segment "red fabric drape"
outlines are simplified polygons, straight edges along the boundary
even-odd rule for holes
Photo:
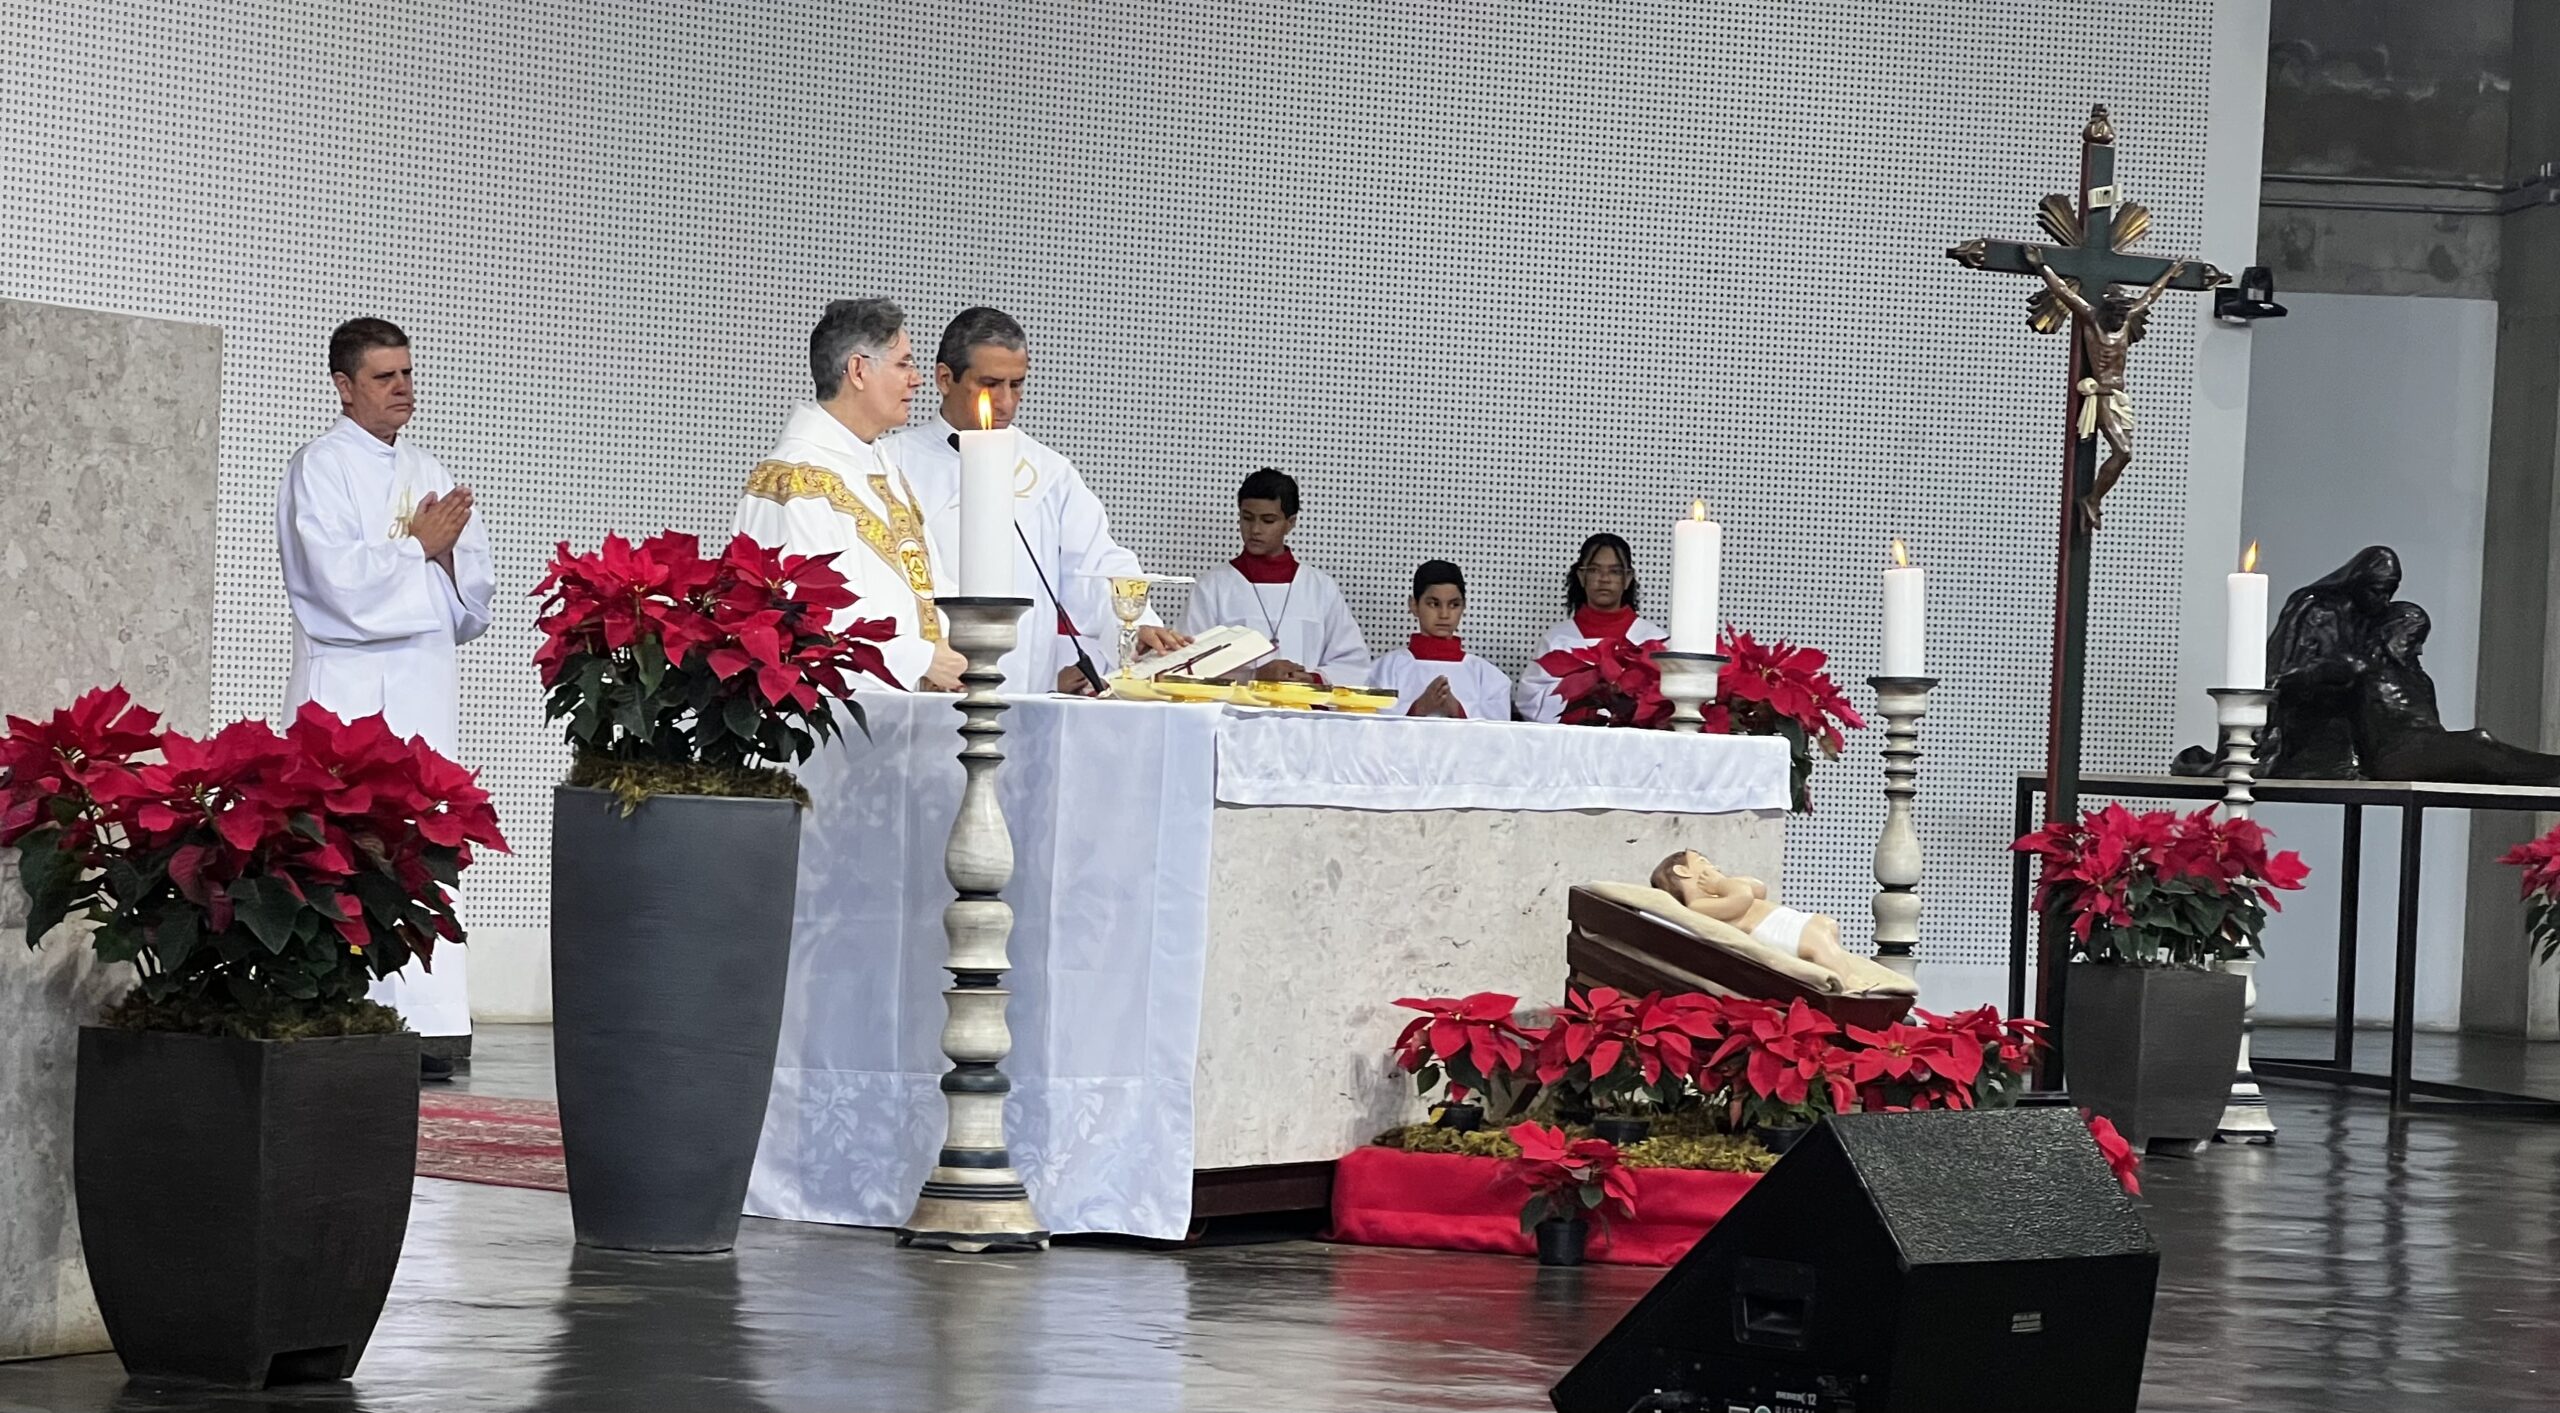
[[[1496,1159],[1450,1154],[1411,1153],[1371,1145],[1340,1159],[1335,1171],[1329,1239],[1352,1243],[1535,1256],[1535,1238],[1519,1229],[1525,1189],[1505,1176],[1506,1163]],[[1758,1181],[1758,1175],[1672,1169],[1637,1169],[1637,1218],[1613,1217],[1605,1228],[1594,1224],[1588,1259],[1600,1262],[1668,1266],[1680,1257]]]

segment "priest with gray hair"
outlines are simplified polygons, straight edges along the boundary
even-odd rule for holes
[[[1142,574],[1139,558],[1113,539],[1104,506],[1068,457],[1023,432],[1015,471],[1016,585],[1036,603],[1024,617],[1018,646],[1001,660],[1008,691],[1086,693],[1097,689],[1079,669],[1077,648],[1082,646],[1103,674],[1115,667],[1118,631],[1107,579]],[[983,396],[990,428],[1014,427],[1031,366],[1026,331],[1017,320],[997,308],[975,307],[956,315],[941,336],[933,375],[942,398],[937,419],[889,438],[890,454],[912,477],[937,540],[949,544],[958,534],[960,507],[959,429],[979,429],[978,407]],[[1144,652],[1166,651],[1189,641],[1164,627],[1151,609],[1138,630],[1138,646]]]
[[[892,620],[896,633],[881,649],[896,684],[911,690],[958,691],[965,662],[946,642],[935,595],[954,582],[913,487],[883,446],[887,434],[904,425],[911,397],[921,383],[901,309],[887,299],[836,300],[827,305],[809,338],[814,400],[792,407],[775,448],[752,469],[733,526],[764,545],[800,555],[837,554],[835,563],[858,598],[848,618]]]

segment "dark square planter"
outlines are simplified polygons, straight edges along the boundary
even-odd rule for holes
[[[2215,1134],[2228,1099],[2243,1027],[2245,978],[2217,971],[2075,963],[2070,968],[2064,1007],[2064,1059],[2067,1088],[2079,1104],[2107,1118],[2137,1146],[2152,1139],[2207,1140]]]
[[[74,1175],[86,1263],[105,1325],[129,1376],[247,1388],[346,1377],[357,1367],[384,1304],[405,1238],[417,1149],[419,1037],[409,1034],[270,1042],[87,1027],[81,1031],[75,1103]]]

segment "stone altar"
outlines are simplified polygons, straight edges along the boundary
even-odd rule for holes
[[[215,328],[0,300],[0,521],[11,533],[0,547],[0,711],[22,715],[52,711],[88,687],[121,681],[179,730],[202,731],[209,704],[221,333]],[[72,1088],[76,1029],[116,994],[117,982],[60,935],[34,953],[23,944],[24,902],[12,850],[0,856],[0,1129],[8,1151],[0,1166],[0,1359],[97,1351],[109,1347],[90,1295],[70,1190]]]

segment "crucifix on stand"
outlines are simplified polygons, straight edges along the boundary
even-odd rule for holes
[[[2071,329],[2065,431],[2044,798],[2048,822],[2077,818],[2091,546],[2101,522],[2101,500],[2133,458],[2133,421],[2126,380],[2129,346],[2141,337],[2150,306],[2168,289],[2204,290],[2229,279],[2209,264],[2127,254],[2152,223],[2148,209],[2125,199],[2114,175],[2114,129],[2104,106],[2096,106],[2082,134],[2078,196],[2048,195],[2038,204],[2038,224],[2055,243],[2048,246],[1981,237],[1952,247],[1946,255],[1969,268],[2036,276],[2044,285],[2030,297],[2028,324],[2041,334]],[[2040,929],[2035,1013],[2053,1026],[2045,1085],[2060,1083],[2061,1017],[2066,982],[2059,930],[2047,919]],[[2116,293],[2116,285],[2141,286],[2140,294]],[[2098,453],[2102,440],[2109,451],[2102,469]]]

